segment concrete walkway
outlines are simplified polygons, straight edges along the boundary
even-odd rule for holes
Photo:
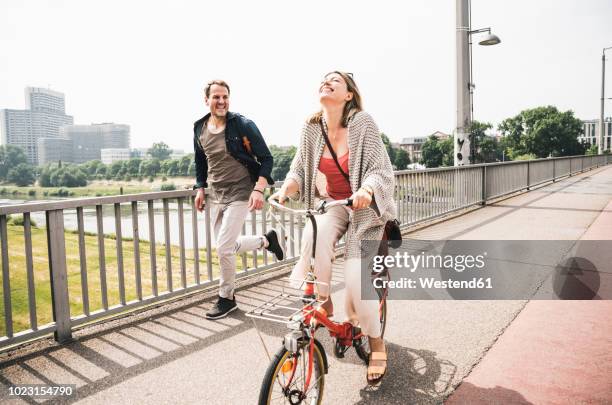
[[[450,404],[608,404],[612,403],[612,301],[530,301],[483,359],[445,403]],[[581,240],[612,240],[612,202],[610,202],[579,239]],[[601,271],[600,293],[608,296],[612,286],[612,250],[598,251],[596,267]]]
[[[449,403],[557,403],[605,403],[611,399],[612,307],[608,302],[444,301],[390,301],[386,337],[390,360],[388,373],[378,390],[366,389],[365,368],[351,349],[345,359],[333,359],[331,339],[320,334],[330,362],[330,369],[325,382],[324,404],[440,404],[447,398]],[[281,280],[273,279],[241,288],[236,295],[241,309],[230,317],[216,322],[205,320],[204,315],[212,300],[200,296],[165,308],[78,332],[77,341],[62,347],[43,343],[3,358],[0,367],[0,400],[9,403],[35,403],[30,399],[8,400],[8,385],[23,383],[72,383],[77,385],[77,394],[64,402],[135,404],[236,404],[255,403],[268,361],[253,323],[244,313],[281,289]],[[612,197],[612,167],[591,171],[412,233],[410,238],[429,239],[506,239],[577,240],[589,235],[599,238],[608,231],[593,225],[600,216],[609,214]],[[276,352],[287,329],[259,320],[258,325],[268,349]],[[337,314],[343,314],[343,279],[340,261],[335,268],[332,289]]]

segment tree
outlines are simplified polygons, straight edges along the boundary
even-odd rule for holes
[[[421,163],[428,168],[433,168],[441,166],[443,162],[443,152],[440,146],[438,139],[435,135],[430,135],[424,143],[422,147]]]
[[[88,178],[91,179],[97,174],[101,167],[105,167],[105,165],[99,160],[93,160],[84,163],[80,165],[79,166],[84,173],[87,174]]]
[[[383,133],[381,133],[381,137],[386,149],[391,162],[395,162],[396,153],[396,149],[392,146],[391,142],[387,136]]]
[[[485,159],[481,152],[481,148],[482,144],[488,137],[486,131],[490,130],[493,126],[489,123],[485,123],[477,121],[473,121],[468,129],[470,140],[470,164],[480,163],[484,163]],[[490,144],[486,145],[490,147]]]
[[[288,148],[281,148],[274,145],[270,145],[270,151],[273,157],[274,163],[271,175],[273,179],[281,181],[284,180],[289,170],[294,157],[297,150],[296,147],[292,146]]]
[[[598,147],[595,143],[594,145],[591,145],[586,151],[586,155],[597,155],[598,153]]]
[[[551,156],[567,156],[584,154],[586,147],[578,141],[578,137],[582,132],[582,122],[574,116],[572,111],[560,112],[555,106],[544,106],[522,111],[516,116],[505,120],[499,125],[499,129],[506,138],[505,142],[506,152],[513,160],[515,156],[532,154],[539,158]]]
[[[478,146],[477,163],[488,163],[497,161],[502,160],[502,150],[498,141],[494,138],[489,136],[485,136],[480,142]]]
[[[7,180],[21,187],[26,186],[33,184],[36,178],[34,169],[31,165],[24,163],[19,163],[18,165],[8,171]]]
[[[171,159],[173,160],[166,160],[161,162],[161,171],[168,176],[177,176],[179,173],[179,160]]]
[[[49,168],[45,169],[39,178],[39,183],[44,187],[52,186],[55,187],[81,187],[87,185],[87,175],[79,167],[72,165],[65,165],[61,167]]]
[[[133,176],[138,176],[139,172],[140,165],[142,161],[142,160],[138,158],[132,158],[127,161],[126,162],[127,171],[128,175]]]
[[[139,170],[139,174],[144,177],[154,177],[159,173],[160,169],[160,164],[158,160],[145,160],[141,162]]]
[[[121,161],[115,161],[108,166],[107,173],[109,175],[113,178],[117,177],[123,168],[125,162]],[[122,173],[121,176],[123,175]]]
[[[162,161],[170,158],[171,152],[170,148],[167,144],[163,142],[153,143],[152,147],[148,151],[148,153],[153,159],[162,160]]]
[[[454,141],[453,137],[448,137],[450,138],[438,142],[439,147],[442,154],[442,166],[454,166]]]
[[[400,148],[396,150],[395,156],[395,160],[393,163],[396,169],[399,170],[405,170],[410,163],[411,163],[410,158],[407,152],[403,149]]]
[[[48,167],[44,167],[46,168],[43,168],[39,175],[38,182],[41,187],[51,187],[51,182],[50,177],[51,171]]]
[[[27,164],[27,158],[24,151],[19,147],[12,145],[2,145],[0,148],[0,180],[6,180],[9,170],[17,166],[22,163]]]
[[[180,158],[179,163],[179,175],[184,176],[189,176],[189,168],[191,164],[194,160],[194,156],[193,154],[189,154]]]
[[[194,176],[196,175],[196,171],[195,160],[192,159],[192,161],[190,163],[187,175],[190,176]]]
[[[98,166],[96,172],[96,176],[100,176],[104,177],[107,173],[108,168],[106,165],[102,164],[103,165]]]

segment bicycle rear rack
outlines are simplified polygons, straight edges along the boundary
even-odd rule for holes
[[[317,306],[326,301],[300,295],[306,280],[302,280],[297,288],[291,287],[291,285],[295,285],[298,281],[289,278],[285,278],[280,280],[289,284],[291,292],[285,292],[285,287],[282,287],[282,292],[263,303],[245,314],[248,317],[260,319],[286,324],[286,325],[303,319],[304,311],[304,306],[313,306],[309,312],[316,310]],[[314,281],[314,285],[329,285],[326,283]]]

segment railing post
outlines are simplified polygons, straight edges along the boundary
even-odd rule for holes
[[[552,182],[554,183],[556,180],[556,161],[557,161],[554,157],[553,159],[553,169]]]
[[[486,169],[486,165],[482,165],[482,187],[481,185],[482,198],[481,205],[485,206],[486,204],[487,191],[486,186],[486,174],[487,170]]]
[[[62,343],[72,340],[71,332],[69,300],[67,278],[66,253],[65,249],[64,228],[63,210],[54,210],[46,211],[47,233],[51,287],[53,318],[56,324],[55,340]]]
[[[531,190],[530,189],[530,162],[531,161],[527,160],[527,191]]]

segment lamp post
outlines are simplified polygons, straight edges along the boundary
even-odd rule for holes
[[[603,48],[602,55],[602,68],[601,91],[600,119],[599,122],[599,135],[597,140],[598,148],[598,155],[603,153],[605,136],[604,135],[605,126],[604,119],[604,114],[605,92],[605,54],[606,50],[612,49],[612,47]]]
[[[472,78],[472,66],[471,35],[486,32],[489,33],[478,44],[486,46],[499,44],[501,42],[499,38],[491,33],[491,28],[484,28],[475,30],[471,30],[471,17],[470,0],[456,0],[456,41],[457,63],[457,105],[456,128],[454,136],[454,166],[461,166],[470,163],[470,146],[469,131],[473,118],[473,92],[474,86]]]

